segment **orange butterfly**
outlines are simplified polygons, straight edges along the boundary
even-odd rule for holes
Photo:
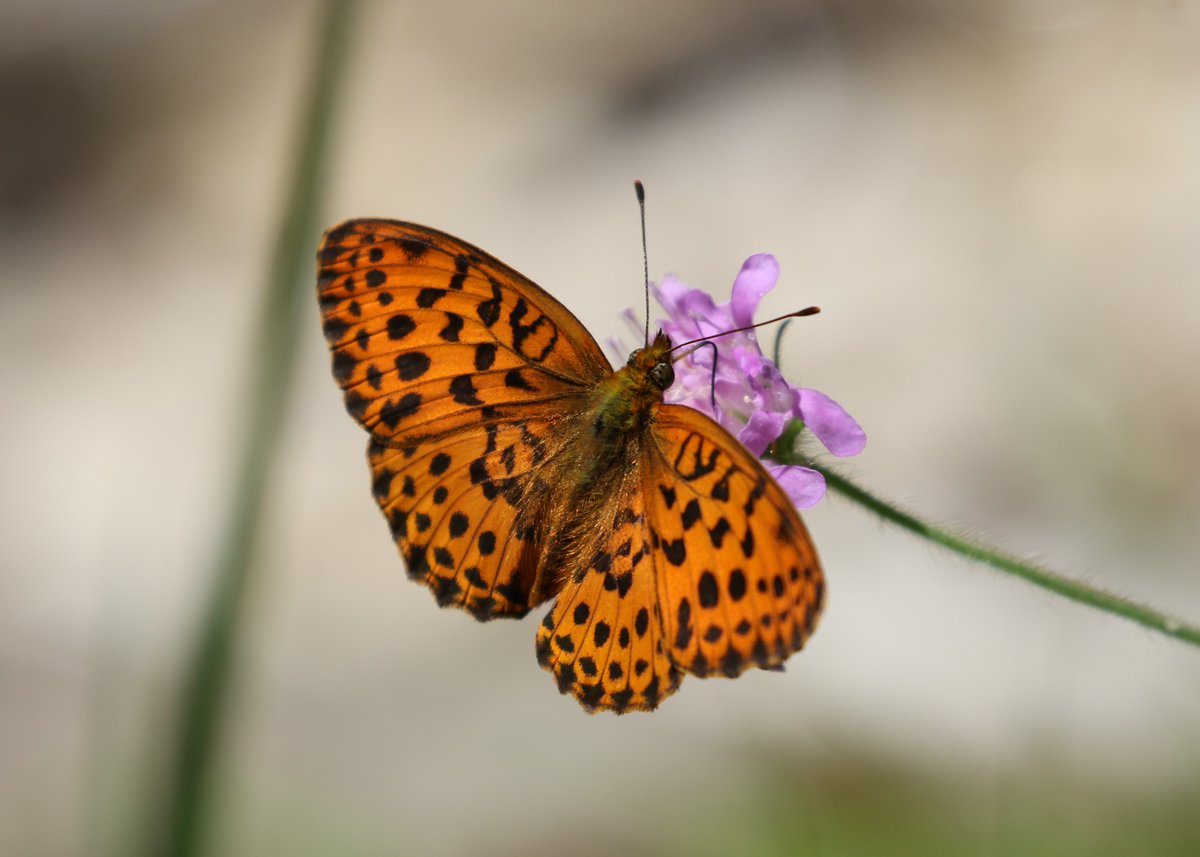
[[[678,687],[683,674],[735,677],[751,665],[774,670],[812,634],[824,600],[824,579],[814,547],[791,501],[753,456],[712,419],[691,408],[662,402],[674,378],[670,340],[661,332],[614,373],[595,340],[569,310],[527,278],[465,241],[425,227],[389,220],[352,220],[327,231],[319,252],[318,296],[333,369],[350,414],[371,434],[368,450],[374,493],[412,577],[430,587],[440,605],[463,608],[480,620],[522,616],[539,603],[558,597],[537,631],[536,658],[586,710],[652,710]]]

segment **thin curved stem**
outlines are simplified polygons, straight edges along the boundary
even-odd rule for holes
[[[1075,601],[1123,618],[1166,635],[1200,647],[1200,628],[1151,607],[1064,576],[991,548],[971,542],[946,530],[923,521],[910,513],[870,492],[826,466],[801,455],[781,453],[776,457],[782,463],[803,465],[821,473],[830,489],[875,513],[885,520],[971,560],[990,566]]]

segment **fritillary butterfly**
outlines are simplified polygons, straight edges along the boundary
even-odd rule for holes
[[[427,227],[387,220],[352,220],[327,231],[319,252],[319,302],[336,378],[352,416],[370,433],[368,452],[374,492],[412,578],[430,587],[440,605],[462,608],[481,620],[522,616],[541,602],[557,598],[536,632],[536,658],[587,711],[652,710],[678,687],[683,674],[733,677],[752,666],[774,670],[812,634],[824,599],[824,582],[816,552],[792,503],[755,458],[712,419],[692,409],[662,402],[673,380],[670,340],[662,332],[614,372],[594,339],[570,311],[527,278],[467,242]]]

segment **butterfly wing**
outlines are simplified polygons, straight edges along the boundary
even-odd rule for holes
[[[386,220],[355,220],[327,231],[319,252],[318,296],[335,378],[343,390],[348,411],[372,434],[369,452],[374,492],[412,576],[429,585],[440,603],[465,608],[479,618],[520,615],[552,593],[557,581],[537,581],[539,524],[548,494],[539,474],[566,441],[556,428],[582,405],[584,392],[612,371],[594,339],[569,311],[531,281],[472,245],[426,227]]]
[[[800,649],[814,629],[824,601],[824,580],[816,551],[792,502],[761,465],[735,438],[701,412],[679,405],[661,405],[652,434],[657,446],[644,456],[648,527],[667,654],[678,668],[698,676],[736,676],[749,667],[778,668],[790,654]]]
[[[640,463],[614,498],[606,545],[575,580],[567,582],[537,632],[538,661],[555,675],[561,692],[573,694],[587,710],[652,710],[677,688],[684,672],[702,676],[736,676],[749,667],[778,668],[813,632],[824,598],[823,576],[816,554],[793,503],[742,445],[707,416],[685,406],[661,405]]]
[[[561,581],[539,578],[543,557],[544,524],[553,487],[541,476],[543,463],[556,453],[550,421],[523,421],[517,424],[492,424],[479,431],[461,430],[451,437],[402,448],[391,447],[372,438],[368,450],[374,496],[385,515],[410,577],[430,587],[440,605],[460,607],[482,620],[506,616],[519,617],[555,592]]]
[[[669,658],[663,632],[645,522],[644,500],[639,473],[629,472],[623,489],[612,499],[613,518],[605,523],[610,535],[578,579],[567,583],[538,629],[536,650],[539,663],[554,674],[561,692],[573,694],[587,711],[613,710],[619,713],[631,710],[652,710],[677,688],[682,675]]]
[[[325,334],[331,350],[334,377],[344,391],[347,410],[380,441],[395,445],[476,428],[496,406],[543,404],[575,395],[612,372],[599,347],[587,330],[563,305],[531,281],[478,248],[446,234],[422,226],[387,220],[352,220],[326,232],[319,251],[318,296]]]

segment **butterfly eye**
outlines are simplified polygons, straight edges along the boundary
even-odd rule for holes
[[[664,361],[656,364],[652,367],[649,373],[652,381],[659,389],[664,391],[669,388],[674,381],[675,377],[673,366],[668,362]]]

